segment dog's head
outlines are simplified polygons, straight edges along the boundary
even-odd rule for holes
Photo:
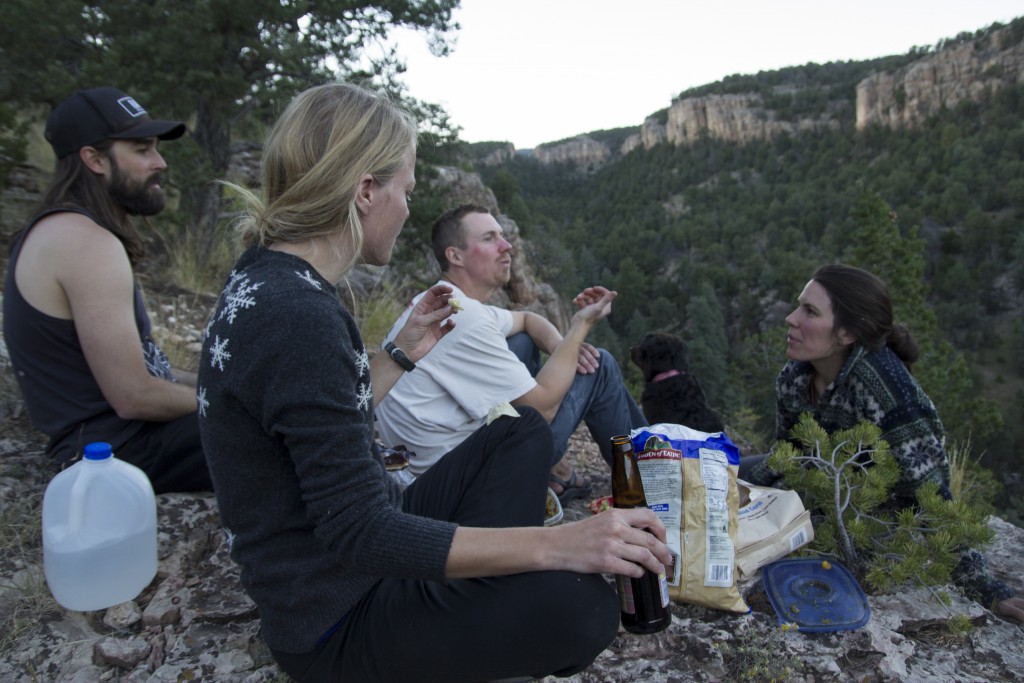
[[[649,382],[659,374],[673,369],[682,372],[688,372],[687,346],[683,340],[676,335],[665,333],[648,333],[640,343],[631,348],[630,355],[631,360],[641,369],[645,382]]]

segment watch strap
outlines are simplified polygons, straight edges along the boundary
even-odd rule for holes
[[[385,344],[384,349],[395,362],[406,371],[410,371],[414,370],[416,366],[414,362],[410,360],[406,354],[392,342],[390,341]]]

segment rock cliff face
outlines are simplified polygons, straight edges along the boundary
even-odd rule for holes
[[[477,162],[483,166],[500,165],[509,161],[516,155],[515,146],[510,143],[493,150]]]
[[[1006,85],[1024,83],[1024,43],[1011,44],[1011,31],[1003,28],[984,38],[965,42],[925,57],[897,71],[872,74],[857,85],[856,122],[858,130],[873,124],[892,127],[912,127],[921,120],[937,113],[944,107],[951,108],[964,101],[978,101],[986,94]]]
[[[605,144],[584,135],[568,141],[554,145],[537,147],[533,152],[533,156],[543,164],[566,163],[571,162],[576,164],[582,171],[587,172],[595,170],[605,163],[612,155],[612,150]]]
[[[1003,28],[988,35],[926,55],[900,70],[871,74],[856,86],[856,125],[858,129],[873,124],[895,127],[911,126],[945,107],[952,107],[964,100],[977,100],[1001,86],[1024,83],[1024,42],[1014,44],[1011,28]],[[781,133],[796,133],[817,128],[838,126],[838,121],[826,115],[816,118],[802,118],[795,121],[779,120],[774,111],[765,107],[759,93],[742,93],[677,99],[671,105],[665,122],[653,116],[644,121],[639,133],[629,136],[616,151],[584,136],[555,145],[539,147],[533,154],[542,164],[574,162],[582,172],[591,172],[620,154],[624,155],[637,148],[649,149],[661,144],[690,145],[703,136],[740,143],[768,139]]]
[[[662,141],[675,145],[685,145],[692,144],[705,135],[715,139],[744,143],[773,137],[781,133],[792,133],[835,124],[829,119],[802,119],[795,122],[778,120],[773,112],[765,108],[760,94],[752,94],[714,95],[677,100],[669,109],[667,125],[663,126],[655,123],[648,135],[641,134],[645,148]],[[644,125],[644,132],[653,122],[648,120]]]

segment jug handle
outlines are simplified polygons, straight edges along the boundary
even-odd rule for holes
[[[84,513],[86,494],[88,483],[87,479],[91,479],[91,473],[90,468],[81,468],[83,470],[73,484],[69,494],[68,512],[69,516],[68,525],[69,535],[73,537],[79,533]]]

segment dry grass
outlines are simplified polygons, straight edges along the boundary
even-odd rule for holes
[[[227,276],[239,254],[230,238],[225,236],[214,243],[213,249],[207,252],[203,252],[190,230],[168,230],[167,235],[157,233],[163,240],[167,256],[166,271],[163,276],[166,281],[173,282],[186,291],[214,294],[219,293]]]
[[[46,584],[42,564],[41,512],[42,492],[40,483],[31,494],[6,490],[0,502],[0,601],[0,652],[9,649],[24,635],[37,626],[41,615],[55,608],[55,603]],[[26,472],[26,466],[16,463],[3,467],[3,478],[19,478],[32,475]]]
[[[947,453],[950,469],[950,490],[954,500],[961,501],[980,507],[991,514],[996,513],[993,503],[999,492],[1000,487],[992,471],[981,465],[980,460],[984,454],[973,457],[971,451],[971,442],[969,438],[965,441],[947,444]]]
[[[405,310],[405,305],[400,299],[399,293],[401,289],[400,285],[381,279],[365,297],[359,299],[353,307],[353,314],[367,350],[371,352],[378,349],[394,323]]]
[[[148,306],[153,327],[153,338],[168,357],[172,367],[195,372],[198,366],[203,332],[214,303],[214,298],[182,294],[175,296],[165,296],[153,295],[148,297]]]

